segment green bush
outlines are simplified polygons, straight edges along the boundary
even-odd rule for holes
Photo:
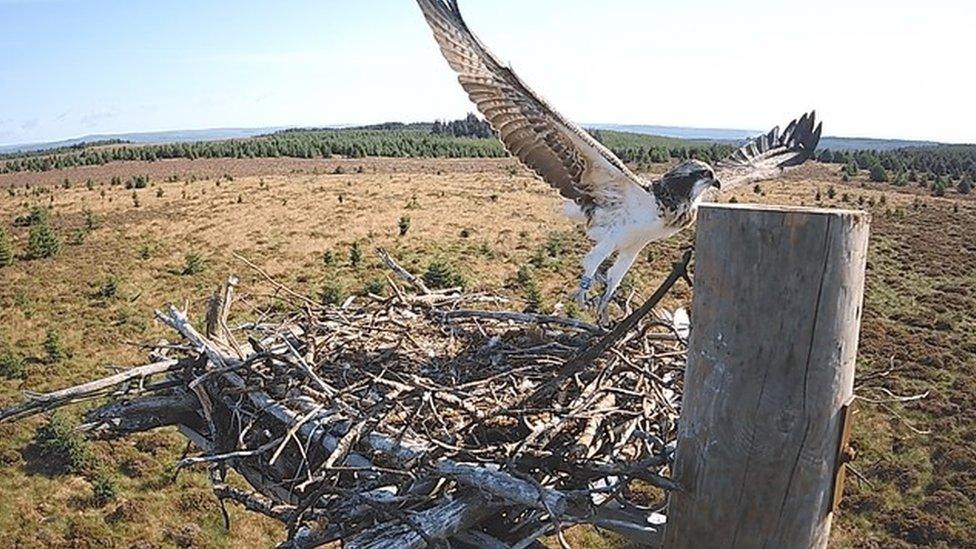
[[[873,182],[888,182],[888,174],[884,167],[879,164],[873,165],[870,170],[870,180]]]
[[[14,264],[14,255],[13,248],[8,232],[2,227],[0,227],[0,268]]]
[[[373,278],[367,282],[364,288],[364,293],[384,297],[387,289],[387,281],[381,278]]]
[[[45,221],[32,226],[29,234],[27,251],[28,255],[31,259],[40,259],[54,257],[61,251],[61,242],[58,238],[49,224]]]
[[[91,232],[97,228],[97,221],[92,211],[85,208],[84,215],[84,227],[87,232]]]
[[[333,266],[336,262],[335,254],[330,250],[326,250],[323,254],[322,260],[324,265],[329,266]]]
[[[971,193],[973,188],[973,183],[967,178],[963,178],[957,186],[957,189],[960,194],[967,195]],[[2,266],[2,251],[0,251],[0,266]]]
[[[77,228],[72,232],[70,237],[67,243],[72,246],[78,246],[83,244],[89,232],[82,228]]]
[[[399,236],[404,237],[409,230],[411,225],[411,221],[410,217],[406,216],[401,216],[398,223]]]
[[[523,288],[534,282],[533,270],[531,265],[523,264],[516,273],[516,282],[518,286]]]
[[[44,458],[48,465],[61,472],[78,474],[86,471],[92,462],[93,457],[89,442],[81,434],[75,431],[75,424],[60,414],[54,414],[46,425],[40,428],[36,433],[35,442],[42,458]]]
[[[149,182],[149,177],[146,175],[138,175],[140,176],[135,176],[125,183],[125,189],[143,189],[147,187]]]
[[[93,494],[92,500],[95,505],[101,507],[116,499],[118,492],[118,486],[115,477],[103,468],[96,472],[92,481]]]
[[[422,278],[428,287],[434,289],[445,289],[466,286],[466,280],[453,266],[442,260],[435,260],[429,264]]]
[[[0,376],[9,379],[25,379],[27,375],[26,364],[24,357],[10,349],[4,349],[0,354]]]
[[[532,268],[528,265],[522,265],[519,269],[516,275],[516,281],[523,291],[523,296],[526,302],[526,307],[525,311],[534,313],[539,312],[542,308],[542,303],[543,299],[541,291],[534,276]]]
[[[198,274],[204,271],[205,267],[205,261],[202,255],[196,252],[191,252],[186,255],[184,259],[184,265],[180,273],[182,276],[190,276]]]
[[[345,300],[346,294],[344,287],[337,282],[331,281],[324,286],[320,295],[320,298],[323,304],[336,306],[341,304]]]
[[[61,339],[60,334],[55,330],[49,330],[46,335],[43,346],[49,362],[54,363],[61,361],[68,357],[68,354]]]
[[[120,283],[119,278],[113,274],[108,277],[100,286],[96,293],[96,297],[102,299],[111,299],[117,296]]]
[[[138,258],[142,260],[147,260],[151,258],[152,254],[152,247],[148,243],[144,243],[140,245],[137,254]]]
[[[932,185],[931,191],[933,196],[938,197],[944,197],[946,193],[947,186],[945,182],[942,177],[937,177],[935,181]]]
[[[17,217],[14,221],[15,226],[25,227],[37,225],[44,223],[48,223],[50,219],[50,210],[44,206],[38,205],[34,205],[29,210],[27,214],[22,216]]]
[[[361,246],[358,241],[352,243],[350,247],[349,258],[350,265],[355,268],[359,266],[362,260],[363,256]]]

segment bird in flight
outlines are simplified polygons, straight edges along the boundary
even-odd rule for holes
[[[726,190],[757,181],[771,179],[813,157],[823,129],[812,112],[792,121],[782,133],[778,127],[746,144],[730,156],[712,166],[698,160],[686,160],[656,181],[647,181],[630,170],[619,158],[577,125],[563,117],[488,50],[466,25],[456,0],[417,0],[448,64],[458,75],[459,82],[509,152],[568,200],[567,213],[585,222],[586,234],[595,244],[583,259],[583,272],[575,298],[582,308],[601,264],[616,253],[616,259],[607,272],[605,288],[596,310],[602,323],[606,321],[608,305],[624,276],[646,244],[672,236],[693,223],[704,193],[713,188]]]

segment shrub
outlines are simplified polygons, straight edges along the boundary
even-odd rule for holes
[[[63,416],[59,414],[54,414],[46,425],[39,429],[35,437],[35,442],[42,457],[57,470],[68,473],[81,473],[87,469],[93,458],[89,442],[74,430],[75,425]]]
[[[40,259],[53,257],[59,253],[61,249],[61,243],[51,227],[46,221],[31,226],[29,235],[27,252],[29,257],[33,259]]]
[[[0,267],[12,265],[14,261],[14,256],[12,244],[9,236],[6,230],[2,227],[0,227]]]
[[[162,198],[164,195],[164,191],[162,187],[159,187],[156,192],[156,197],[158,198]]]
[[[205,261],[201,254],[194,252],[190,252],[185,256],[184,265],[180,273],[182,276],[192,276],[201,273],[205,268]]]
[[[26,362],[24,357],[10,349],[4,349],[0,354],[0,376],[9,379],[25,379],[27,374],[26,367]]]
[[[118,277],[113,274],[108,277],[100,286],[96,293],[96,297],[102,299],[110,299],[117,296],[120,282]]]
[[[50,218],[50,212],[48,208],[40,205],[35,205],[30,208],[28,214],[16,218],[14,222],[15,226],[25,227],[38,225],[48,223]]]
[[[946,184],[944,180],[939,176],[932,185],[931,191],[933,196],[937,197],[941,197],[945,196],[946,192]]]
[[[886,170],[880,164],[876,164],[870,168],[870,180],[873,182],[888,182],[888,175]]]
[[[494,259],[495,255],[494,251],[489,243],[485,242],[481,242],[478,248],[478,254],[488,259]]]
[[[363,258],[362,251],[361,247],[358,241],[354,241],[350,247],[349,258],[350,265],[355,268],[359,266]]]
[[[88,209],[84,209],[84,227],[86,231],[91,232],[97,228],[97,221],[92,211]]]
[[[68,241],[68,244],[72,246],[78,246],[84,243],[88,233],[84,228],[77,228],[72,232],[71,236]]]
[[[526,312],[539,312],[542,306],[542,294],[533,273],[531,265],[522,265],[516,274],[516,282],[522,288],[524,298],[526,302]]]
[[[534,281],[532,283],[525,287],[524,294],[524,298],[526,302],[525,312],[535,313],[540,312],[542,308],[542,300],[543,302],[542,294],[538,286]]]
[[[144,243],[140,245],[137,254],[138,258],[142,260],[148,260],[152,254],[152,248],[148,243]]]
[[[565,240],[563,234],[559,232],[551,232],[547,235],[547,239],[544,245],[544,248],[549,257],[553,257],[554,258],[560,256],[565,250]]]
[[[423,275],[423,279],[426,285],[433,289],[445,289],[466,286],[466,280],[453,266],[442,260],[435,260],[429,264],[427,269]]]
[[[323,254],[322,260],[324,265],[331,266],[335,265],[336,261],[335,254],[330,250],[326,250]]]
[[[320,296],[323,304],[330,305],[340,305],[344,300],[346,295],[345,290],[338,282],[330,281],[324,286]]]
[[[758,194],[756,195],[762,194],[762,189],[760,185],[758,184],[756,184],[753,189],[754,194]]]
[[[470,237],[472,233],[472,230],[468,228],[465,228],[460,231],[460,237],[465,239]]]
[[[60,334],[55,330],[49,330],[46,335],[45,339],[43,343],[43,347],[47,356],[48,362],[55,363],[64,360],[68,355],[60,336]]]
[[[384,296],[387,288],[387,282],[381,278],[373,278],[367,282],[364,289],[364,293],[379,296]]]
[[[519,286],[523,288],[532,283],[534,283],[534,279],[533,272],[531,265],[525,264],[519,267],[519,269],[516,274],[516,282]]]
[[[116,480],[114,476],[104,469],[99,469],[95,474],[92,480],[93,495],[92,500],[95,505],[101,507],[116,499],[118,492],[118,488]]]
[[[140,176],[135,176],[126,182],[125,189],[143,189],[147,187],[149,182],[149,177],[146,175],[138,175]]]
[[[963,178],[957,186],[957,189],[960,194],[967,195],[972,192],[973,184],[968,178]],[[0,257],[0,265],[2,265],[2,257]]]
[[[409,230],[411,225],[411,218],[407,216],[403,216],[399,218],[398,224],[399,236],[404,237]]]
[[[834,199],[836,196],[836,192],[835,188],[832,186],[828,188],[827,193],[827,197],[830,199]]]

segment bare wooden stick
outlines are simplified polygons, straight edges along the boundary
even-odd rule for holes
[[[576,319],[552,315],[542,315],[538,314],[494,311],[461,310],[441,312],[443,318],[447,320],[476,319],[517,322],[531,324],[554,324],[593,333],[606,333],[604,329],[596,325]]]
[[[377,252],[384,263],[389,268],[402,279],[410,284],[422,294],[428,296],[433,293],[420,278],[412,274],[397,263],[388,252],[381,248],[377,248]]]
[[[43,394],[30,395],[26,402],[0,411],[0,423],[24,418],[74,403],[96,398],[123,384],[156,375],[181,369],[183,365],[177,360],[166,360],[127,370],[111,376],[69,388]]]
[[[681,260],[675,263],[672,271],[666,279],[646,302],[622,321],[609,333],[568,362],[554,379],[540,387],[527,401],[532,402],[545,401],[549,399],[562,381],[590,365],[609,348],[633,329],[641,319],[651,312],[670,290],[679,279],[688,279],[687,269],[692,257],[692,250],[687,250]]]

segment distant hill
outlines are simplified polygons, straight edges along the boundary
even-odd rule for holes
[[[727,142],[738,142],[759,135],[763,131],[751,130],[677,127],[671,126],[604,124],[589,124],[585,127],[691,140]],[[821,139],[820,148],[845,151],[850,150],[868,150],[887,151],[902,148],[939,146],[938,142],[927,141],[837,137],[826,136]]]
[[[0,146],[0,155],[14,153],[39,151],[66,148],[85,143],[112,141],[121,141],[136,144],[184,143],[241,139],[288,131],[309,131],[311,128],[279,127],[260,128],[227,128],[93,135],[55,142]],[[727,144],[739,142],[763,133],[755,130],[709,128],[694,128],[670,126],[613,124],[584,124],[586,128],[626,132],[675,139],[716,142]],[[924,141],[837,137],[826,136],[821,141],[821,148],[844,151],[870,150],[887,151],[901,148],[937,146],[938,142]],[[401,130],[429,130],[434,123],[389,123],[366,126],[357,126],[346,124],[320,128],[321,130],[336,129]]]
[[[10,145],[0,146],[0,154],[4,154],[39,151],[66,148],[81,144],[115,141],[119,141],[136,144],[153,144],[216,141],[231,139],[242,139],[270,133],[285,129],[285,127],[273,127],[269,128],[227,128],[192,130],[184,130],[90,135],[77,138],[54,142]]]

